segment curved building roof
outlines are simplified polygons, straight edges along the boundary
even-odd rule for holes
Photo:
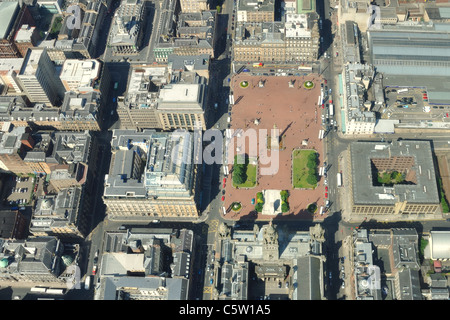
[[[432,259],[450,259],[450,231],[431,231],[431,239],[430,243],[431,247],[431,255]]]

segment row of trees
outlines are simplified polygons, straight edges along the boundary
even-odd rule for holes
[[[288,212],[289,212],[290,209],[288,201],[289,193],[287,190],[283,190],[280,192],[281,200],[281,209],[283,213]]]
[[[256,195],[256,199],[255,210],[258,212],[262,212],[263,207],[264,203],[264,198],[262,192],[258,192]]]
[[[308,169],[308,175],[306,179],[307,183],[311,185],[315,185],[318,183],[317,174],[318,154],[319,153],[315,152],[308,155],[307,165],[306,165]]]
[[[249,162],[248,158],[249,157],[245,156],[245,161],[243,164],[237,163],[237,155],[235,158],[235,163],[233,167],[233,181],[235,185],[239,185],[245,183],[247,179],[247,169]]]

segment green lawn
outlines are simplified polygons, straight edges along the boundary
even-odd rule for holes
[[[293,164],[293,184],[294,188],[303,188],[314,189],[317,185],[317,183],[311,184],[308,181],[308,177],[311,173],[311,169],[309,169],[307,165],[308,163],[308,156],[317,152],[313,150],[294,150],[292,158]]]
[[[256,179],[257,167],[258,166],[247,163],[246,166],[246,174],[247,178],[245,182],[241,184],[236,184],[233,180],[233,185],[234,187],[245,188],[252,188],[256,186]],[[235,163],[237,162],[237,158],[235,155]]]

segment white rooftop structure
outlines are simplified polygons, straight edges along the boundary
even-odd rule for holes
[[[32,50],[29,50],[29,55],[25,58],[26,60],[23,66],[20,74],[25,75],[34,75],[36,72],[38,68],[38,64],[42,54],[43,54],[44,50],[41,50],[36,49]]]
[[[93,90],[92,85],[94,80],[98,78],[100,71],[100,64],[97,60],[93,59],[87,60],[67,59],[64,63],[61,71],[60,78],[64,85],[67,91],[82,91],[84,92]]]
[[[286,20],[285,29],[286,27],[285,34],[287,38],[290,38],[307,37],[311,37],[311,30],[308,29],[308,18],[306,14],[295,14],[289,13],[291,14],[286,14]]]
[[[197,102],[198,100],[199,84],[175,84],[167,86],[160,91],[160,97],[161,101],[166,102]]]
[[[24,60],[24,58],[9,58],[7,59],[0,59],[0,73],[5,72],[7,72],[11,70],[16,70],[16,71],[20,70]]]
[[[30,42],[34,31],[35,31],[35,27],[31,27],[27,24],[24,24],[18,31],[16,34],[15,39],[16,42]]]
[[[450,259],[450,231],[430,231],[430,240],[429,244],[431,248],[431,258],[435,260],[446,260]]]

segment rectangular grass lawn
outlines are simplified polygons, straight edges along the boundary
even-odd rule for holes
[[[308,172],[309,171],[307,166],[308,158],[310,154],[316,153],[316,150],[294,150],[292,156],[293,184],[294,188],[303,188],[314,189],[318,184],[312,185],[307,182]]]
[[[246,181],[242,184],[235,184],[233,180],[233,185],[234,187],[245,188],[252,188],[256,186],[256,175],[257,167],[256,165],[248,164],[247,163],[247,167],[246,171],[247,177]],[[237,156],[235,156],[235,164],[237,161]]]

